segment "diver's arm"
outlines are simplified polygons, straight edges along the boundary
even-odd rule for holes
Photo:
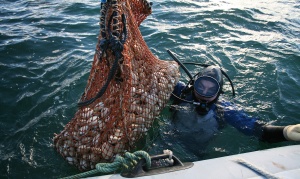
[[[253,136],[255,135],[256,128],[256,121],[259,119],[250,116],[244,112],[245,111],[234,104],[230,102],[222,100],[223,101],[219,101],[218,106],[222,108],[225,122],[231,125],[241,132],[246,135]]]
[[[260,140],[265,142],[274,143],[278,142],[287,141],[287,140],[284,136],[283,132],[285,127],[283,126],[277,126],[267,125],[257,124],[256,127],[256,135]]]
[[[298,125],[279,126],[275,126],[267,125],[262,126],[262,133],[261,137],[260,137],[262,141],[270,142],[274,142],[291,141],[300,141],[300,124],[296,124]]]
[[[243,133],[247,135],[252,135],[257,137],[262,141],[272,143],[286,141],[300,141],[300,124],[295,125],[283,126],[277,126],[267,125],[263,122],[258,120],[258,118],[252,117],[248,115],[241,109],[236,106],[230,102],[226,102],[222,101],[221,105],[224,109],[224,118],[226,122],[233,126]]]

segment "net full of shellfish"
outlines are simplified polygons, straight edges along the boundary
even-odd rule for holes
[[[117,154],[122,154],[126,151],[130,151],[138,140],[145,134],[152,125],[154,119],[158,116],[168,101],[172,91],[179,79],[179,67],[176,62],[160,60],[152,54],[144,40],[139,30],[139,26],[142,22],[151,12],[151,5],[145,0],[108,0],[101,3],[100,18],[100,31],[92,66],[85,90],[78,104],[78,110],[70,121],[61,132],[54,137],[54,145],[57,151],[69,164],[74,165],[81,170],[87,170],[94,169],[96,164],[102,162],[111,162]]]

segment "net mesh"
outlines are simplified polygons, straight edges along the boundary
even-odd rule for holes
[[[160,60],[152,54],[144,40],[138,28],[141,23],[151,12],[151,5],[145,0],[112,0],[101,4],[100,19],[100,32],[92,66],[85,91],[80,100],[81,104],[71,121],[65,127],[63,131],[54,137],[54,144],[57,151],[66,159],[68,163],[76,166],[81,170],[87,170],[94,169],[96,164],[100,162],[111,162],[116,154],[122,154],[126,151],[130,151],[138,140],[143,136],[152,125],[154,119],[158,117],[168,100],[173,89],[179,78],[179,72],[178,65],[174,62]]]

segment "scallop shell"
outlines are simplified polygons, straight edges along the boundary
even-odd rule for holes
[[[170,89],[170,91],[173,90],[174,86],[172,84],[168,84],[167,86],[169,91]]]
[[[82,159],[87,160],[89,160],[89,155],[87,154],[83,154],[82,157]]]
[[[156,104],[158,100],[158,96],[155,94],[151,94],[150,96],[149,94],[146,100],[146,103],[148,103],[153,106],[154,105]]]
[[[72,136],[75,140],[79,140],[78,133],[79,132],[72,132]]]
[[[124,119],[126,120],[124,121],[131,123],[135,121],[136,117],[137,116],[133,113],[130,113],[126,115]]]
[[[144,72],[143,72],[139,73],[140,80],[141,79],[145,80],[146,76]]]
[[[85,145],[81,145],[77,148],[77,152],[81,154],[84,154],[90,151],[90,147],[89,147]]]
[[[143,109],[143,113],[149,114],[151,112],[150,108],[147,107],[149,106],[144,106]]]
[[[145,121],[146,120],[142,117],[138,117],[135,119],[135,123],[138,124],[143,124]]]
[[[131,105],[131,109],[135,109],[133,110],[132,111],[138,114],[140,114],[144,111],[143,110],[140,106],[135,105]]]
[[[99,112],[103,107],[104,109],[104,104],[105,103],[102,102],[98,103],[96,106],[95,104],[94,111]]]
[[[85,108],[81,111],[81,115],[80,113],[81,117],[86,118],[90,118],[92,116],[93,112],[93,110],[89,108]]]
[[[122,130],[118,129],[115,129],[114,132],[114,136],[121,137],[123,136],[123,134]]]
[[[108,142],[111,144],[116,144],[120,139],[120,137],[112,135],[110,136],[109,137]]]
[[[137,112],[141,110],[139,107],[140,105],[140,101],[136,101],[136,100],[132,102],[130,106],[130,111],[133,112]]]
[[[84,126],[80,128],[79,131],[79,135],[81,135],[81,136],[86,134],[88,132],[89,126]]]
[[[98,123],[99,129],[102,130],[104,129],[106,125],[104,121],[99,120]]]
[[[165,75],[161,72],[159,71],[154,73],[153,73],[157,78],[158,79],[163,76]]]
[[[69,156],[74,157],[75,155],[75,151],[74,147],[70,147],[69,150]]]
[[[107,116],[105,119],[105,121],[106,123],[110,121],[111,120],[110,116]]]
[[[109,108],[102,108],[101,111],[101,115],[100,113],[101,118],[105,118],[109,113],[109,111],[110,113]]]
[[[88,125],[93,126],[97,125],[99,117],[98,119],[98,116],[93,116],[89,118],[87,122]]]
[[[69,156],[68,151],[66,150],[63,151],[63,156]]]
[[[92,153],[90,155],[90,161],[93,162],[98,162],[100,160],[100,156],[96,154]]]
[[[148,96],[148,93],[147,92],[143,92],[142,94],[141,92],[141,100],[144,101],[145,101]]]
[[[102,150],[102,157],[107,160],[111,159],[113,156],[114,147],[108,143],[107,142],[103,143],[103,144],[101,148]]]
[[[67,160],[69,164],[74,165],[76,160],[74,157],[66,157],[66,161]]]
[[[92,138],[90,137],[83,137],[81,140],[82,144],[87,144],[91,142],[92,140]]]
[[[85,161],[87,160],[81,159],[80,161],[80,165],[83,170],[87,170],[89,167],[89,162]]]
[[[92,143],[94,146],[97,146],[100,141],[100,134],[98,134],[93,138]]]
[[[160,91],[163,91],[166,87],[164,86],[166,85],[162,83],[158,83],[158,86],[157,86]]]
[[[123,142],[119,142],[115,145],[113,153],[114,152],[116,154],[120,154],[118,153],[124,152],[125,146]]]
[[[70,140],[65,140],[64,143],[64,148],[67,148],[73,144],[74,143]]]
[[[135,87],[131,87],[131,91],[132,97],[136,92],[136,88]]]
[[[131,80],[133,85],[139,84],[138,83],[137,75],[133,72],[131,73],[131,77],[132,79]]]

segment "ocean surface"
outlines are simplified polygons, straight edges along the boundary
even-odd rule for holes
[[[59,133],[74,115],[77,108],[76,104],[84,90],[91,67],[99,30],[100,1],[92,0],[81,1],[77,0],[60,1],[56,0],[47,1],[25,0],[16,1],[0,0],[0,72],[1,76],[0,97],[0,178],[56,178],[68,176],[80,173],[77,169],[67,163],[52,147],[52,139],[55,133]],[[229,0],[153,0],[153,13],[141,24],[140,29],[146,42],[153,53],[161,59],[166,60],[172,60],[165,50],[170,49],[184,62],[192,62],[214,64],[221,66],[231,78],[236,87],[236,98],[231,97],[231,90],[228,80],[225,84],[225,92],[224,97],[240,106],[250,115],[259,117],[262,121],[276,125],[300,124],[300,0],[259,0],[251,1]],[[202,159],[207,159],[282,146],[299,144],[295,142],[285,142],[274,144],[260,142],[253,137],[245,136],[230,126],[226,126],[207,146]],[[155,123],[152,131],[156,131],[139,149],[146,149],[153,148],[151,152],[159,154],[164,147],[164,136],[169,135],[166,126],[171,125],[167,108]],[[192,161],[196,158],[181,150],[181,146],[173,146],[174,153],[184,161]],[[203,68],[189,65],[188,69],[194,74]],[[189,78],[182,69],[181,80],[186,82]],[[172,143],[166,146],[172,147]]]

